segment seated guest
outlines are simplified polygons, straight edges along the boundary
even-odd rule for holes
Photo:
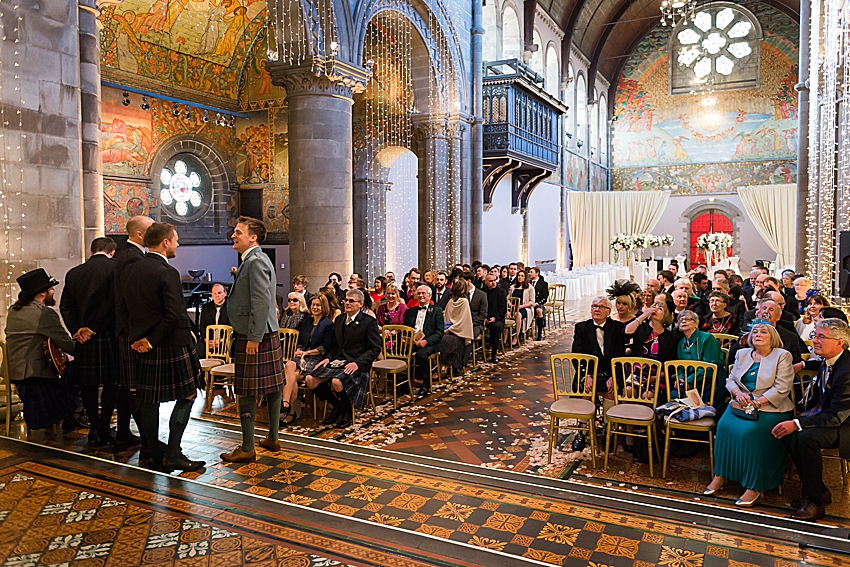
[[[504,288],[510,297],[510,288],[513,283],[513,278],[509,277],[509,266],[502,266],[499,271],[498,285]]]
[[[695,312],[688,309],[688,298],[687,294],[682,288],[673,292],[672,297],[673,309],[671,313],[673,316],[673,322],[670,330],[678,329],[678,318],[681,313],[685,311],[692,311],[698,317],[700,316]]]
[[[473,328],[473,338],[477,339],[484,330],[488,312],[488,304],[487,295],[473,284],[473,278],[471,270],[469,273],[464,272],[464,279],[467,284],[467,294],[469,298],[470,308],[472,314]]]
[[[669,263],[668,270],[673,274],[674,278],[674,281],[680,277],[678,274],[679,268],[678,261],[676,260],[671,260],[670,265]]]
[[[331,286],[325,286],[318,291],[326,297],[331,313],[329,317],[334,322],[338,316],[342,313],[341,305],[338,301],[338,296],[335,288]]]
[[[433,303],[445,311],[445,308],[451,298],[451,292],[449,284],[448,274],[445,271],[441,270],[437,272],[434,289]],[[454,282],[454,278],[450,281]]]
[[[661,292],[661,285],[657,278],[650,278],[646,283],[646,288],[654,291],[656,294]]]
[[[641,293],[641,297],[644,309],[648,309],[654,303],[657,293],[654,288],[646,287]]]
[[[628,336],[633,338],[631,350],[627,349],[624,355],[653,359],[663,363],[676,358],[679,338],[674,332],[666,330],[672,322],[672,316],[665,302],[659,301],[650,305],[635,319],[625,326],[624,331],[628,342]]]
[[[489,330],[490,334],[490,363],[497,363],[497,350],[503,333],[505,328],[505,319],[507,311],[507,297],[504,289],[497,285],[496,277],[492,274],[488,274],[485,279],[488,311],[487,312],[486,326]]]
[[[307,290],[308,284],[309,286],[309,281],[307,277],[303,275],[296,275],[292,281],[292,291],[299,293],[304,297],[304,301],[309,304],[313,294]]]
[[[348,290],[357,289],[364,293],[364,307],[367,312],[371,313],[373,303],[371,298],[366,288],[366,284],[364,280],[360,278],[356,278],[348,281]]]
[[[643,306],[643,304],[639,286],[632,282],[624,280],[617,280],[611,287],[606,290],[610,299],[615,301],[615,306],[616,312],[612,315],[612,319],[626,325],[635,319]]]
[[[786,269],[781,272],[780,283],[780,292],[789,297],[795,292],[793,284],[794,279],[797,275],[793,269]]]
[[[462,374],[465,361],[464,354],[467,344],[473,339],[473,328],[472,317],[467,294],[467,284],[461,277],[452,282],[451,299],[447,302],[444,314],[444,324],[448,325],[442,339],[441,363],[452,368],[454,375],[458,376]]]
[[[672,271],[668,270],[663,270],[658,273],[658,279],[661,286],[661,291],[669,294],[674,291],[674,285],[676,278]]]
[[[430,394],[431,386],[428,359],[433,353],[440,352],[442,348],[442,341],[445,327],[443,313],[439,307],[431,305],[431,288],[426,284],[421,284],[416,290],[417,305],[407,309],[404,315],[404,324],[414,329],[414,339],[415,367],[416,377],[422,382],[417,397],[424,397]]]
[[[369,292],[370,297],[374,305],[384,300],[385,294],[385,289],[387,281],[384,276],[379,276],[375,278],[374,285],[374,291]]]
[[[407,307],[401,300],[399,289],[393,282],[387,285],[385,292],[385,303],[378,306],[376,316],[380,328],[386,325],[404,325],[404,314]]]
[[[364,300],[363,292],[357,288],[346,292],[345,313],[334,321],[335,347],[306,377],[306,384],[318,398],[327,401],[333,408],[332,413],[322,423],[326,425],[336,424],[339,428],[349,427],[352,422],[351,405],[362,410],[368,394],[371,366],[381,351],[381,339],[376,320],[362,311]]]
[[[433,298],[436,286],[437,270],[432,269],[427,271],[423,275],[424,283],[430,287],[432,291],[432,298]]]
[[[795,331],[789,330],[781,324],[780,317],[783,312],[777,303],[771,299],[766,298],[759,301],[756,313],[757,317],[772,324],[776,329],[783,343],[783,348],[791,354],[795,373],[803,369],[802,353],[807,351],[806,345]],[[729,356],[731,360],[735,355],[738,348],[742,347],[746,340],[745,335],[741,340],[730,347]],[[768,292],[771,297],[775,297],[782,296],[778,292]]]
[[[417,302],[415,295],[415,291],[419,284],[421,276],[419,269],[414,267],[408,272],[400,289],[402,300],[406,303],[407,307],[415,306]]]
[[[703,300],[695,294],[694,288],[692,282],[686,278],[681,278],[676,281],[674,288],[677,290],[682,289],[688,294],[687,306],[686,308],[695,312],[702,320],[708,313],[707,300]]]
[[[782,348],[782,341],[772,325],[762,323],[754,325],[749,334],[748,347],[737,351],[734,366],[726,381],[726,389],[742,409],[753,405],[758,412],[759,420],[751,421],[737,417],[727,408],[717,424],[714,477],[704,492],[707,496],[713,494],[729,480],[739,483],[746,489],[735,504],[744,507],[751,507],[763,493],[784,483],[786,447],[771,434],[774,426],[792,417],[793,406],[790,396],[794,375],[790,353]]]
[[[697,273],[693,275],[694,295],[706,302],[709,293],[712,291],[709,279],[706,275]]]
[[[64,420],[65,431],[73,430],[77,425],[74,413],[80,400],[79,389],[71,386],[66,378],[58,376],[47,364],[42,344],[49,337],[55,345],[67,353],[75,352],[75,342],[62,325],[59,315],[52,307],[56,305],[53,288],[60,283],[48,275],[43,268],[37,268],[22,275],[16,280],[20,289],[17,300],[8,311],[5,333],[7,342],[9,378],[16,387],[23,405],[25,422],[29,430],[45,429]]]
[[[814,329],[815,320],[824,307],[830,307],[831,305],[828,299],[822,295],[818,294],[814,294],[807,299],[807,307],[804,311],[801,318],[795,323],[795,328],[799,336],[804,340],[811,340],[812,333]]]
[[[729,302],[729,298],[725,293],[718,291],[713,291],[709,296],[708,302],[710,313],[706,316],[702,318],[700,329],[713,334],[718,333],[737,335],[739,330],[738,320],[735,314],[731,313],[726,309]]]
[[[387,284],[391,283],[395,283],[395,279],[394,272],[390,271],[387,271],[384,276]]]
[[[279,324],[280,328],[294,329],[298,330],[308,311],[305,299],[301,293],[292,291],[288,295],[288,306],[280,313],[279,320]]]
[[[531,328],[531,324],[533,320],[532,312],[536,305],[535,300],[535,289],[529,285],[525,271],[518,271],[516,275],[516,282],[508,288],[508,296],[519,299],[519,308],[517,312],[515,323],[519,334],[523,335]],[[516,346],[516,338],[511,346]]]
[[[329,286],[333,288],[336,294],[337,298],[337,302],[340,306],[343,302],[345,297],[345,292],[346,290],[342,288],[342,277],[339,273],[333,272],[329,276],[325,287]]]
[[[542,334],[546,323],[545,312],[545,305],[548,301],[549,293],[548,284],[541,275],[540,269],[537,266],[529,268],[528,272],[530,285],[535,289],[535,301],[536,305],[534,309],[534,315],[537,325],[537,340],[542,340]]]
[[[790,313],[795,321],[802,316],[807,306],[807,302],[812,285],[811,280],[806,277],[799,277],[793,280],[793,293],[785,293],[786,303],[784,310]]]
[[[225,302],[228,293],[222,284],[217,283],[212,286],[211,295],[212,300],[202,306],[199,322],[200,338],[202,339],[198,341],[196,350],[199,359],[206,358],[207,331],[207,327],[211,325],[230,325]]]
[[[598,296],[592,300],[591,309],[591,319],[575,324],[572,348],[572,353],[596,356],[598,360],[597,375],[597,391],[599,395],[609,399],[613,399],[613,382],[611,378],[611,359],[625,356],[625,344],[624,325],[610,318],[611,308],[610,302],[606,297]]]
[[[334,350],[335,344],[335,335],[333,322],[329,319],[330,309],[326,297],[320,293],[312,298],[310,306],[310,316],[303,318],[300,326],[297,346],[292,359],[286,362],[284,370],[285,376],[285,383],[283,391],[280,425],[285,426],[294,422],[297,416],[292,409],[298,390],[297,385],[299,378],[310,374],[318,363],[325,358],[326,354]]]
[[[818,369],[818,374],[803,397],[802,404],[805,409],[797,419],[783,421],[773,428],[774,437],[787,440],[790,454],[801,480],[801,498],[790,505],[798,510],[790,516],[796,520],[814,521],[825,516],[825,506],[832,501],[831,495],[823,480],[822,449],[838,448],[841,459],[850,459],[850,381],[850,354],[846,351],[850,345],[850,329],[845,322],[837,319],[825,319],[816,324],[813,342],[814,352],[822,359]]]
[[[741,320],[747,310],[746,305],[743,301],[732,301],[729,296],[730,286],[726,278],[716,278],[712,284],[712,292],[720,292],[727,296],[727,300],[726,310],[734,315],[737,320]]]
[[[715,379],[715,389],[727,375],[725,364],[725,358],[719,342],[709,333],[698,329],[699,323],[699,318],[693,311],[685,310],[678,315],[678,327],[683,336],[678,344],[676,359],[712,363],[718,366],[718,375]],[[679,376],[673,387],[673,391],[668,393],[670,399],[684,397],[687,390],[695,387],[695,382],[700,380],[702,376],[699,372],[697,375]],[[704,399],[706,403],[714,405],[714,399]]]

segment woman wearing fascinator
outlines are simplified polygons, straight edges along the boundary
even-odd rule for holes
[[[616,280],[606,291],[609,299],[615,302],[615,309],[611,316],[612,319],[628,325],[636,319],[643,306],[643,300],[640,285],[627,280]],[[626,336],[626,356],[635,356],[632,352],[633,337]]]

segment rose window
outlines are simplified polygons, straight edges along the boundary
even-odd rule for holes
[[[188,220],[200,213],[206,200],[205,196],[209,188],[208,173],[202,163],[192,155],[185,154],[173,157],[160,172],[160,200],[164,208],[170,215],[182,220]]]

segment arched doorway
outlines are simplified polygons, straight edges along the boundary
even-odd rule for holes
[[[399,273],[417,265],[418,245],[418,157],[407,148],[393,147],[382,150],[377,157],[383,167],[388,168],[386,194],[386,269]]]
[[[721,232],[729,234],[733,234],[733,224],[730,218],[720,212],[711,210],[696,217],[691,221],[689,239],[689,257],[690,265],[694,266],[707,263],[704,251],[697,248],[697,240],[701,235],[714,232]],[[726,252],[727,257],[733,255],[731,246]]]

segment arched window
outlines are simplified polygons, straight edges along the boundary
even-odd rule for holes
[[[599,159],[598,149],[599,145],[599,132],[598,128],[599,124],[599,104],[597,90],[594,87],[593,91],[592,104],[589,108],[589,123],[590,129],[589,138],[592,158]]]
[[[501,50],[500,30],[498,26],[498,15],[496,3],[492,1],[485,4],[482,11],[482,22],[485,32],[483,39],[483,61],[494,61],[502,59]]]
[[[575,135],[576,145],[579,149],[579,154],[585,154],[587,146],[587,93],[584,75],[580,73],[577,78],[576,83],[576,102],[575,106],[576,122],[576,130]]]
[[[719,212],[711,210],[698,216],[691,221],[689,239],[690,248],[689,253],[691,267],[700,264],[706,264],[706,259],[705,252],[697,248],[697,240],[701,235],[713,232],[723,232],[729,234],[733,234],[733,224],[730,218]],[[733,255],[731,246],[727,251],[727,257]]]
[[[559,77],[560,66],[556,49],[553,43],[550,43],[547,48],[546,53],[546,78],[545,87],[546,91],[558,98],[560,82]]]
[[[516,11],[513,6],[507,5],[503,13],[502,24],[502,57],[505,59],[521,59],[522,51],[520,28],[518,16]]]
[[[211,177],[208,169],[198,157],[189,153],[180,153],[173,156],[159,172],[160,189],[159,196],[163,209],[169,216],[182,221],[192,220],[200,216],[209,207],[211,191]]]
[[[670,71],[669,94],[686,94],[704,89],[724,90],[728,89],[755,88],[759,87],[759,51],[762,32],[758,21],[752,13],[737,4],[719,1],[701,9],[692,20],[680,23],[670,36],[669,51],[672,55],[669,59]]]
[[[598,108],[599,130],[600,141],[599,142],[599,160],[603,165],[607,165],[608,153],[608,131],[607,116],[608,110],[606,97],[603,94],[599,99]]]
[[[568,84],[563,95],[563,100],[568,107],[566,118],[565,116],[566,123],[565,131],[571,136],[567,138],[566,145],[569,147],[574,147],[575,141],[575,134],[576,130],[575,125],[575,96],[576,88],[574,71],[571,63],[568,63]]]
[[[537,46],[537,50],[532,53],[530,65],[534,71],[545,78],[544,57],[543,52],[544,48],[542,44],[542,40],[537,29],[534,29],[532,38],[533,44]]]

